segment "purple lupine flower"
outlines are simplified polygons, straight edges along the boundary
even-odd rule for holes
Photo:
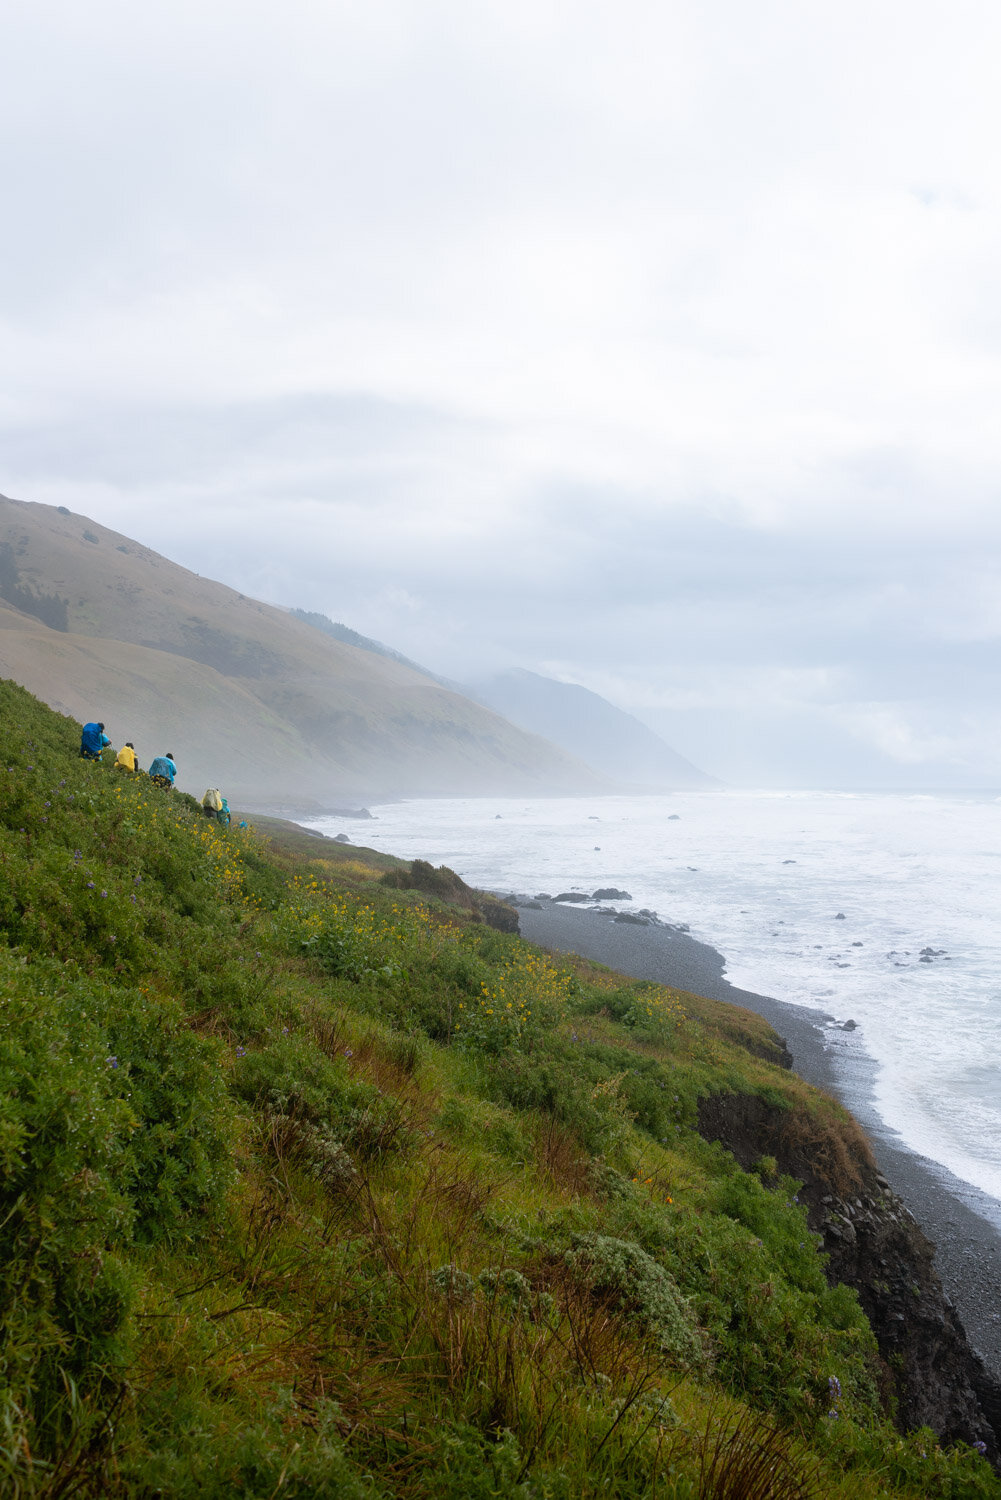
[[[975,1451],[979,1453],[982,1456],[986,1455],[987,1450],[987,1446],[985,1442],[981,1440],[977,1440],[972,1445]]]
[[[118,1056],[112,1055],[107,1060],[109,1066],[113,1069],[117,1069],[119,1065],[117,1057]]]
[[[95,882],[89,881],[86,888],[91,889],[95,888]]]
[[[101,894],[102,899],[107,898],[108,893],[107,890],[103,890],[102,889]]]

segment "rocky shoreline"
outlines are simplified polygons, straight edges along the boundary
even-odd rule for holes
[[[717,1095],[703,1101],[699,1130],[709,1139],[721,1140],[745,1167],[764,1153],[775,1157],[781,1168],[802,1181],[811,1227],[823,1234],[830,1278],[854,1286],[876,1334],[887,1369],[893,1373],[899,1420],[907,1429],[928,1424],[941,1438],[983,1442],[996,1466],[1001,1452],[1001,1234],[946,1183],[947,1175],[876,1129],[864,1108],[865,1069],[859,1053],[854,1084],[825,1044],[825,1027],[834,1024],[820,1013],[738,989],[724,979],[725,960],[715,949],[691,938],[686,929],[661,922],[653,912],[633,914],[545,897],[505,897],[518,907],[522,936],[555,951],[574,952],[637,978],[650,979],[745,1007],[763,1016],[785,1040],[791,1064],[802,1077],[842,1099],[868,1129],[877,1165],[848,1197],[838,1195],[800,1147],[783,1140],[781,1117],[756,1096]]]

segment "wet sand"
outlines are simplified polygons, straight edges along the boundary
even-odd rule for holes
[[[839,1098],[867,1130],[880,1168],[936,1247],[936,1259],[943,1286],[956,1307],[971,1344],[994,1375],[1001,1379],[1001,1234],[996,1223],[972,1206],[979,1202],[988,1215],[998,1207],[936,1164],[913,1152],[877,1116],[872,1103],[875,1066],[865,1052],[859,1033],[843,1031],[821,1012],[738,989],[724,979],[725,959],[714,949],[668,926],[621,924],[594,911],[547,901],[538,908],[519,906],[520,929],[525,939],[556,951],[575,952],[632,977],[652,980],[747,1008],[763,1016],[786,1043],[801,1077]]]

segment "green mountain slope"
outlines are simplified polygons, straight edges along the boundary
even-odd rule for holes
[[[748,1171],[698,1131],[705,1101],[744,1097],[775,1113],[824,1179],[845,1193],[868,1167],[864,1138],[843,1110],[767,1059],[780,1053],[764,1022],[749,1013],[549,956],[477,919],[476,911],[423,896],[362,852],[291,851],[205,820],[193,800],[77,758],[79,724],[54,714],[13,683],[0,684],[0,1493],[34,1500],[104,1496],[356,1500],[655,1500],[734,1495],[776,1500],[997,1499],[999,1480],[963,1442],[946,1452],[928,1429],[904,1437],[889,1424],[895,1370],[884,1364],[853,1292],[830,1284],[795,1183],[767,1158]],[[425,868],[418,878],[449,891],[455,881]]]
[[[220,783],[245,801],[321,802],[400,795],[443,795],[600,790],[602,780],[580,762],[404,663],[332,638],[289,614],[183,569],[138,543],[67,511],[0,498],[0,669],[53,705],[82,719],[100,718],[117,744],[131,738],[145,763],[167,750],[174,750],[182,784],[193,790]]]

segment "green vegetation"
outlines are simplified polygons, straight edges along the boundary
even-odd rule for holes
[[[829,1287],[793,1183],[763,1159],[751,1174],[694,1131],[698,1097],[724,1087],[764,1093],[802,1121],[803,1138],[840,1142],[833,1156],[850,1176],[859,1141],[839,1108],[763,1058],[769,1041],[755,1017],[577,962],[562,965],[465,908],[380,883],[385,864],[353,849],[333,860],[205,820],[193,800],[77,758],[79,728],[7,682],[0,689],[0,1491],[11,1496],[484,1497],[555,1500],[595,1496],[998,1496],[1001,1487],[969,1449],[943,1452],[927,1430],[904,1439],[888,1424],[874,1339],[852,1293]]]

